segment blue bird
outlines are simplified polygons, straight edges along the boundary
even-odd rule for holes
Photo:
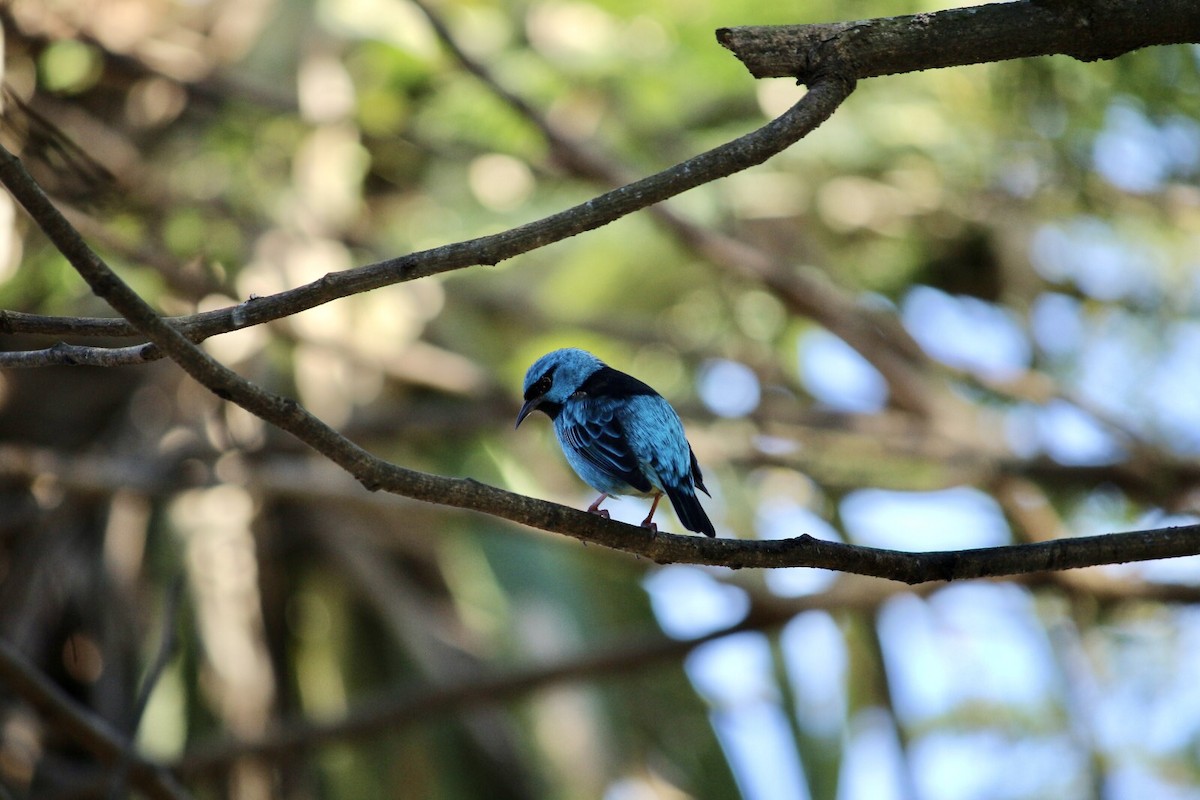
[[[608,518],[608,511],[598,507],[607,497],[628,494],[654,495],[650,513],[641,525],[657,531],[652,519],[662,495],[666,494],[685,528],[712,537],[716,531],[696,496],[696,488],[708,494],[697,460],[688,442],[679,416],[665,399],[645,383],[608,366],[587,351],[568,347],[544,355],[531,366],[524,379],[524,403],[516,419],[516,428],[533,410],[541,410],[553,420],[555,431],[568,463],[585,482],[602,494],[587,510]]]

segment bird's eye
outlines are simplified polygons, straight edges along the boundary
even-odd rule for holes
[[[525,395],[526,400],[545,395],[551,388],[553,376],[551,371],[545,374],[540,379],[530,386]]]

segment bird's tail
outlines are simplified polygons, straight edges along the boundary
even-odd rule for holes
[[[716,537],[715,529],[693,490],[689,487],[669,487],[665,490],[680,521],[686,529],[712,537]]]

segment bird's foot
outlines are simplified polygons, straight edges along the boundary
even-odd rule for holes
[[[586,509],[588,513],[594,514],[607,519],[611,517],[608,511],[599,507],[601,503],[608,498],[608,494],[602,494]]]
[[[656,510],[663,494],[660,492],[655,494],[648,516],[642,521],[641,526],[654,533],[658,532],[657,524],[652,521]]]

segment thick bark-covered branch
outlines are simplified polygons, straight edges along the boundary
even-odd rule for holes
[[[732,51],[755,78],[794,77],[804,84],[832,73],[851,80],[937,68],[1057,54],[1065,54],[1084,61],[1112,58],[1146,46],[1200,42],[1200,4],[1192,0],[1020,0],[915,15],[825,24],[721,28],[716,33],[718,43]]]

